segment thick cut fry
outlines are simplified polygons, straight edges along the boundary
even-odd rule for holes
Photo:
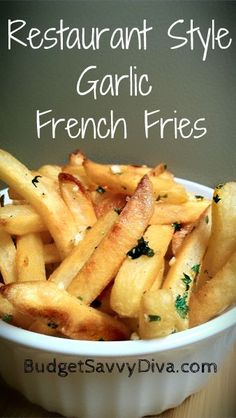
[[[178,330],[183,330],[188,328],[189,324],[189,319],[188,315],[189,307],[189,300],[193,284],[200,267],[201,262],[207,246],[210,234],[211,226],[210,221],[206,222],[206,216],[209,220],[209,208],[202,216],[197,226],[186,238],[178,254],[174,263],[170,268],[162,287],[165,289],[170,289],[173,293],[175,301],[175,305],[178,316]]]
[[[84,238],[71,252],[61,263],[55,271],[52,274],[48,279],[53,282],[66,289],[77,274],[92,254],[94,250],[106,235],[113,225],[118,217],[118,213],[111,211],[105,215],[98,220],[91,229],[88,230]]]
[[[42,241],[40,235],[41,234],[28,234],[18,237],[17,241],[16,262],[17,270],[18,281],[46,280],[45,266],[44,259],[44,253]]]
[[[219,270],[213,278],[207,282],[198,290],[192,294],[190,301],[190,326],[193,327],[208,321],[221,313],[230,306],[236,303],[236,250],[234,252],[223,267]]]
[[[112,192],[128,195],[132,195],[134,192],[143,174],[142,174],[134,167],[128,170],[121,169],[128,166],[105,165],[99,164],[87,159],[84,162],[84,167],[87,174],[90,179],[101,186],[107,186]],[[150,175],[150,180],[152,183],[155,197],[160,199],[165,195],[165,201],[181,203],[187,201],[187,194],[183,186],[174,182],[172,179],[168,179],[157,177]]]
[[[141,298],[144,292],[150,288],[163,264],[164,257],[173,234],[173,229],[171,226],[163,225],[153,225],[149,227],[144,235],[144,239],[148,244],[149,247],[155,252],[150,258],[146,255],[142,255],[138,258],[134,259],[127,257],[123,263],[115,279],[111,294],[110,302],[113,310],[117,312],[120,316],[133,317],[138,317]],[[161,283],[160,281],[159,286],[160,288]]]
[[[206,254],[204,258],[200,275],[196,286],[202,286],[206,281],[210,279],[219,271],[236,248],[236,182],[229,182],[222,186],[217,187],[214,192],[212,207],[212,230]]]
[[[92,202],[90,196],[86,191],[84,187],[78,179],[69,174],[65,173],[60,173],[59,178],[59,183],[61,194],[71,213],[77,226],[78,232],[83,235],[87,227],[94,225],[97,219],[95,213]]]
[[[7,232],[0,229],[0,271],[2,275],[5,284],[11,283],[17,280],[16,261],[16,249],[11,237]]]
[[[201,215],[211,203],[207,198],[202,200],[190,201],[180,204],[173,204],[161,202],[155,204],[154,213],[150,221],[150,224],[164,224],[168,225],[176,222],[181,224],[184,223],[192,223],[197,221]]]
[[[44,264],[56,263],[60,262],[60,255],[57,248],[54,243],[49,243],[51,244],[45,244],[43,247]]]
[[[37,211],[41,215],[43,220],[54,239],[60,252],[62,258],[66,256],[74,246],[74,239],[77,232],[76,225],[70,212],[63,200],[54,188],[50,180],[43,177],[34,177],[30,171],[21,163],[6,151],[0,150],[0,178],[10,186],[15,188],[19,194],[23,196]]]
[[[171,291],[167,289],[157,289],[159,290],[145,292],[141,300],[139,316],[139,329],[140,337],[144,339],[149,339],[166,336],[176,331],[175,327],[177,320],[176,315],[175,304],[173,295]]]
[[[73,280],[67,291],[74,295],[82,297],[85,303],[90,304],[101,292],[116,275],[129,250],[136,245],[137,241],[142,235],[148,224],[153,212],[154,200],[152,188],[151,184],[147,176],[144,176],[139,184],[135,193],[129,200],[120,215],[117,221],[109,233],[99,245],[81,271]]]
[[[41,232],[47,229],[40,215],[36,212],[34,208],[29,205],[24,204],[20,205],[7,205],[0,208],[0,229],[4,229],[6,231],[10,234],[15,235],[22,235],[35,232]]]
[[[41,282],[26,282],[3,286],[0,290],[1,294],[8,299],[10,303],[23,314],[31,315],[33,318],[44,320],[47,324],[66,336],[73,339],[96,340],[121,340],[129,338],[129,332],[125,326],[116,319],[85,305],[80,301],[63,290],[60,290],[54,283],[46,281]]]

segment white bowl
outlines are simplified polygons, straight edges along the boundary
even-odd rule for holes
[[[0,320],[0,372],[6,382],[26,396],[31,401],[50,411],[57,412],[67,417],[90,418],[135,418],[153,414],[158,414],[181,403],[188,396],[202,388],[211,374],[217,371],[221,362],[236,340],[236,308],[234,307],[218,317],[200,326],[159,339],[134,341],[104,342],[77,341],[41,335],[17,328]],[[189,191],[209,197],[212,195],[212,190],[204,186],[178,179]],[[44,365],[44,372],[40,371]]]

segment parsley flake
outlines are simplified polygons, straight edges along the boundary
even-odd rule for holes
[[[177,222],[173,222],[175,223],[172,223],[172,227],[173,227],[175,232],[180,231],[182,227],[183,226],[179,223]]]
[[[195,264],[197,265],[193,265],[191,269],[192,271],[198,274],[200,269],[200,264]]]
[[[181,318],[185,319],[188,313],[189,309],[189,308],[186,302],[187,297],[187,293],[183,293],[185,294],[183,296],[179,295],[177,295],[175,303],[175,307],[177,311],[177,312]]]
[[[13,315],[9,314],[6,314],[2,316],[2,320],[7,323],[11,323],[13,318]]]
[[[153,314],[149,314],[148,317],[148,321],[151,322],[161,321],[161,317],[158,315]]]
[[[189,286],[192,281],[192,280],[189,275],[188,275],[184,273],[183,272],[184,278],[182,278],[182,280],[186,286],[186,291],[188,291],[190,286]]]
[[[209,216],[207,215],[206,214],[205,219],[206,224],[210,223],[209,222]]]
[[[195,195],[195,198],[198,200],[202,200],[205,198],[201,195]]]
[[[122,210],[119,208],[114,208],[114,211],[119,215],[120,214]]]
[[[40,175],[36,175],[32,180],[32,184],[37,188],[36,182],[37,183],[39,183],[38,177],[39,178],[43,177]]]
[[[225,185],[221,184],[218,184],[216,187],[216,189],[220,189]]]
[[[213,199],[215,203],[218,203],[221,199],[217,193],[214,197],[213,195]]]
[[[148,241],[145,241],[143,237],[138,240],[138,245],[134,247],[129,251],[127,252],[127,256],[128,256],[133,259],[139,258],[140,256],[145,255],[149,257],[155,256],[154,255],[154,250],[149,247],[148,245]]]
[[[77,299],[81,301],[83,301],[83,297],[82,296],[78,296]]]

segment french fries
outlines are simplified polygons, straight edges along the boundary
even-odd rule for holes
[[[88,176],[92,181],[101,186],[107,186],[109,190],[120,194],[131,195],[133,194],[138,184],[147,168],[129,166],[107,165],[98,164],[85,158],[83,165]],[[149,177],[152,184],[155,197],[160,200],[164,196],[166,202],[175,203],[181,203],[187,201],[187,195],[183,186],[174,182],[172,179],[166,178],[159,176],[150,175]]]
[[[33,318],[43,320],[50,327],[56,329],[61,333],[66,336],[73,339],[97,340],[116,340],[127,339],[129,336],[129,332],[125,325],[114,318],[85,305],[81,301],[70,295],[65,291],[59,289],[54,283],[47,281],[40,281],[38,282],[33,282],[15,283],[1,287],[0,292],[16,309],[24,315],[28,315]]]
[[[200,324],[211,319],[236,303],[236,182],[230,182],[216,188],[212,201],[202,196],[195,196],[175,181],[173,175],[162,162],[154,167],[114,164],[99,164],[90,160],[79,150],[70,154],[67,164],[63,166],[46,164],[35,171],[28,169],[6,151],[0,150],[0,179],[8,183],[11,202],[1,199],[0,216],[0,318],[16,326],[35,332],[57,337],[90,340],[114,340],[159,338]]]
[[[47,226],[56,243],[62,258],[66,256],[74,246],[76,233],[77,234],[76,225],[70,212],[63,200],[51,184],[43,177],[33,176],[31,172],[22,164],[10,154],[6,151],[0,150],[0,178],[18,191],[38,212]]]
[[[128,255],[120,268],[115,280],[112,288],[110,302],[112,309],[122,316],[134,318],[138,317],[140,304],[143,293],[151,287],[163,265],[164,257],[173,234],[173,229],[171,226],[163,225],[150,225],[144,235],[144,239],[148,246],[150,254],[142,255],[137,258],[130,258]],[[159,288],[161,285],[161,280],[159,283]],[[126,298],[128,294],[130,298]]]
[[[189,318],[188,314],[189,310],[189,301],[191,293],[191,290],[197,274],[200,268],[200,264],[203,256],[206,250],[211,230],[210,225],[210,221],[206,222],[210,214],[208,209],[202,216],[197,227],[187,236],[181,249],[178,254],[174,263],[170,268],[166,278],[163,284],[163,289],[168,289],[172,291],[174,297],[176,310],[178,314],[178,319],[177,324],[178,330],[183,330],[189,328]]]
[[[208,320],[213,318],[230,306],[236,303],[236,282],[235,278],[236,266],[236,250],[233,253],[224,265],[211,280],[207,281],[197,292],[192,294],[190,302],[190,326],[193,327],[208,321]]]
[[[213,198],[212,209],[212,231],[207,250],[203,262],[200,275],[197,284],[198,288],[201,286],[207,281],[213,277],[224,265],[234,250],[236,250],[236,226],[236,182],[229,182],[224,185],[220,185],[215,189]]]
[[[12,235],[23,235],[29,233],[39,232],[46,231],[47,228],[43,221],[41,217],[31,206],[27,204],[17,205],[9,205],[9,204],[5,206],[0,208],[0,228],[3,229],[7,232]]]
[[[137,240],[141,237],[153,213],[154,201],[153,193],[151,184],[147,176],[144,176],[140,182],[133,196],[128,201],[111,230],[107,235],[100,243],[88,261],[79,273],[73,280],[68,288],[68,292],[78,297],[82,297],[83,302],[89,304],[94,300],[116,275],[128,251],[135,245]]]
[[[70,284],[73,279],[77,276],[80,271],[101,241],[107,234],[117,219],[118,215],[115,211],[111,211],[99,219],[92,228],[88,230],[84,238],[71,252],[62,262],[49,278],[49,280],[57,284],[58,286],[66,289]]]

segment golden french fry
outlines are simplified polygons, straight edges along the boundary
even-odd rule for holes
[[[84,165],[85,171],[90,179],[97,184],[101,186],[107,186],[108,189],[114,192],[129,195],[133,194],[140,180],[143,175],[138,168],[130,166],[106,165],[98,164],[85,158]],[[183,186],[174,182],[172,179],[168,179],[157,176],[150,175],[150,181],[152,182],[154,194],[157,199],[165,198],[165,201],[181,203],[187,201],[187,194]],[[147,167],[143,169],[150,171]]]
[[[207,250],[203,262],[200,275],[196,286],[202,286],[206,281],[210,279],[219,271],[236,248],[236,182],[229,182],[224,185],[221,185],[216,188],[214,192],[212,207],[212,230]]]
[[[152,188],[150,181],[147,176],[144,176],[139,184],[135,193],[128,201],[111,230],[98,246],[80,272],[73,280],[68,288],[68,292],[78,297],[82,297],[85,303],[90,304],[101,292],[116,275],[128,251],[135,245],[137,241],[142,235],[148,224],[153,212],[154,200]]]
[[[166,336],[172,333],[176,332],[176,323],[177,321],[175,305],[173,294],[170,289],[158,289],[156,290],[150,290],[144,293],[141,300],[139,316],[139,333],[141,338],[145,339],[149,339]]]
[[[129,338],[129,332],[125,326],[116,319],[99,311],[85,305],[81,301],[70,295],[65,291],[59,289],[53,282],[43,281],[35,282],[31,282],[17,283],[1,287],[0,292],[11,304],[23,314],[28,314],[37,319],[44,320],[49,327],[57,330],[64,335],[73,339],[98,340],[123,340]]]
[[[81,183],[81,182],[70,174],[66,173],[60,173],[59,178],[59,182],[60,190],[61,194],[71,213],[77,226],[78,232],[83,235],[87,227],[94,225],[97,219],[90,196]]]
[[[33,207],[27,204],[15,205],[10,205],[10,204],[0,208],[0,229],[3,229],[10,234],[15,235],[22,235],[35,232],[39,232],[46,231],[46,226],[43,221],[41,217],[35,210]]]
[[[211,203],[208,199],[202,199],[204,200],[188,201],[181,204],[174,204],[161,202],[157,202],[155,205],[154,213],[150,221],[150,224],[164,224],[168,225],[176,222],[181,224],[184,223],[189,223],[196,222],[202,214]]]
[[[194,281],[199,270],[201,262],[207,246],[210,234],[211,226],[210,221],[205,221],[209,218],[210,212],[208,208],[204,213],[195,229],[187,236],[176,257],[175,263],[171,265],[166,278],[162,286],[162,288],[171,290],[174,297],[176,310],[178,315],[178,330],[183,330],[189,328],[189,319],[188,315],[189,307],[189,300]]]
[[[56,246],[54,243],[49,243],[51,244],[45,244],[43,247],[43,252],[44,262],[45,264],[56,263],[60,262],[60,255]]]
[[[113,225],[118,218],[118,214],[114,211],[110,211],[96,222],[92,228],[88,230],[83,240],[78,243],[78,246],[73,249],[70,253],[61,263],[54,271],[49,278],[49,280],[66,289],[77,274],[92,254],[94,250],[106,235]]]
[[[190,301],[190,326],[193,327],[208,321],[221,313],[230,306],[236,303],[236,250],[233,253],[225,264],[216,274],[212,279],[208,281],[199,289],[192,293]]]
[[[16,189],[18,193],[24,197],[36,210],[41,216],[43,220],[55,241],[62,258],[66,256],[74,246],[74,241],[77,231],[76,225],[70,212],[63,200],[54,188],[51,181],[43,176],[41,177],[33,176],[31,172],[21,163],[10,154],[4,150],[0,150],[0,178],[12,187]]]
[[[140,241],[140,245],[146,242],[147,254],[133,259],[127,256],[120,269],[116,277],[112,288],[110,300],[112,309],[117,312],[120,316],[133,317],[138,317],[141,298],[144,292],[150,288],[163,264],[164,257],[173,234],[173,229],[171,226],[163,225],[150,225],[144,235],[144,241]],[[139,245],[136,249],[140,247]]]
[[[1,229],[0,230],[0,271],[2,275],[5,284],[11,283],[16,281],[17,279],[16,262],[16,249],[12,239],[10,235],[5,231]]]
[[[43,244],[41,239],[40,234],[33,233],[20,236],[17,239],[16,262],[18,281],[46,280]]]

